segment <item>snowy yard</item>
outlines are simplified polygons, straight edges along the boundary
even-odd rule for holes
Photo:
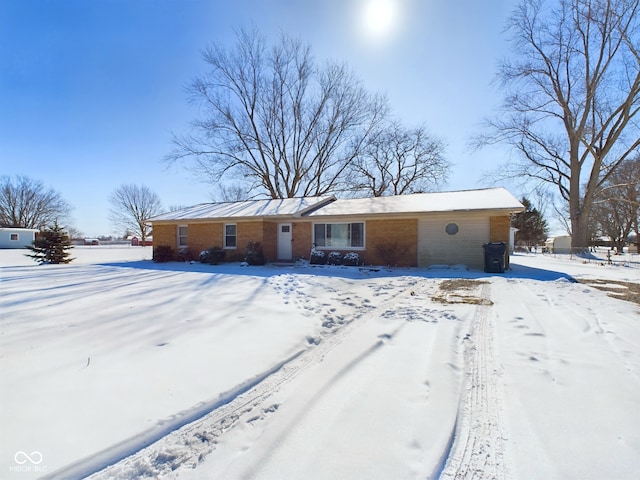
[[[241,267],[237,265],[153,264],[149,247],[80,247],[73,250],[76,260],[68,265],[36,265],[20,251],[0,249],[0,479],[58,478],[275,479],[636,479],[640,468],[640,305],[619,298],[640,283],[639,258],[615,265],[560,256],[512,255],[512,270],[501,276],[460,269],[360,269],[353,267]]]

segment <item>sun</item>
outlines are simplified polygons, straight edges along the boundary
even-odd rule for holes
[[[398,4],[399,0],[368,0],[363,4],[362,19],[362,25],[365,33],[368,37],[376,39],[381,39],[389,36],[394,30],[397,24],[398,18]]]

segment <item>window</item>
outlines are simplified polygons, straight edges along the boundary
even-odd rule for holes
[[[10,240],[13,241],[18,241],[19,239],[19,235],[16,233],[12,233],[10,236]]]
[[[458,233],[459,229],[458,225],[455,223],[450,223],[446,225],[445,230],[448,235],[455,235]]]
[[[178,248],[183,247],[187,247],[188,245],[188,239],[187,235],[188,227],[186,226],[178,226]]]
[[[224,224],[224,248],[231,249],[235,249],[237,246],[237,224]]]
[[[314,224],[314,243],[316,247],[325,248],[364,248],[364,223],[348,223]]]

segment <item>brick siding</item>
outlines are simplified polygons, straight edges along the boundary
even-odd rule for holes
[[[395,242],[399,254],[396,263],[397,266],[417,266],[418,224],[417,219],[386,219],[384,220],[368,220],[365,227],[366,235],[366,250],[361,256],[367,264],[380,265],[386,265],[388,262],[382,257],[378,251],[379,247],[393,248]]]

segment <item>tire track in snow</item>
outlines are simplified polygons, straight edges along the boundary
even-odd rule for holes
[[[341,304],[352,311],[352,318],[340,318],[325,326],[322,339],[309,342],[309,347],[295,354],[284,362],[209,403],[211,408],[205,408],[201,405],[180,416],[181,420],[163,429],[160,436],[153,429],[51,474],[49,479],[88,477],[95,480],[149,477],[162,477],[182,466],[195,468],[210,453],[215,449],[219,438],[242,418],[252,415],[247,419],[253,422],[263,419],[278,409],[279,405],[268,402],[269,397],[312,365],[319,362],[337,346],[356,331],[361,324],[360,320],[370,318],[375,311],[386,312],[408,294],[418,281],[413,277],[392,288],[386,285],[384,299],[374,305],[352,294],[342,295],[336,299],[336,306]],[[299,291],[299,280],[291,275],[278,280],[287,285],[285,291],[286,297]],[[323,318],[327,316],[333,320],[337,312],[327,311],[328,305],[322,305],[313,312]],[[296,295],[295,301],[302,302],[302,296]],[[362,301],[360,308],[355,308],[357,301]]]
[[[501,401],[503,397],[497,377],[499,374],[494,353],[494,329],[490,314],[491,306],[479,305],[476,309],[470,333],[465,340],[465,364],[464,387],[460,404],[452,446],[442,472],[438,478],[445,480],[504,480],[506,476],[504,464],[504,436],[501,423],[502,410]],[[490,284],[484,284],[481,290],[481,297],[488,300],[490,296]]]

